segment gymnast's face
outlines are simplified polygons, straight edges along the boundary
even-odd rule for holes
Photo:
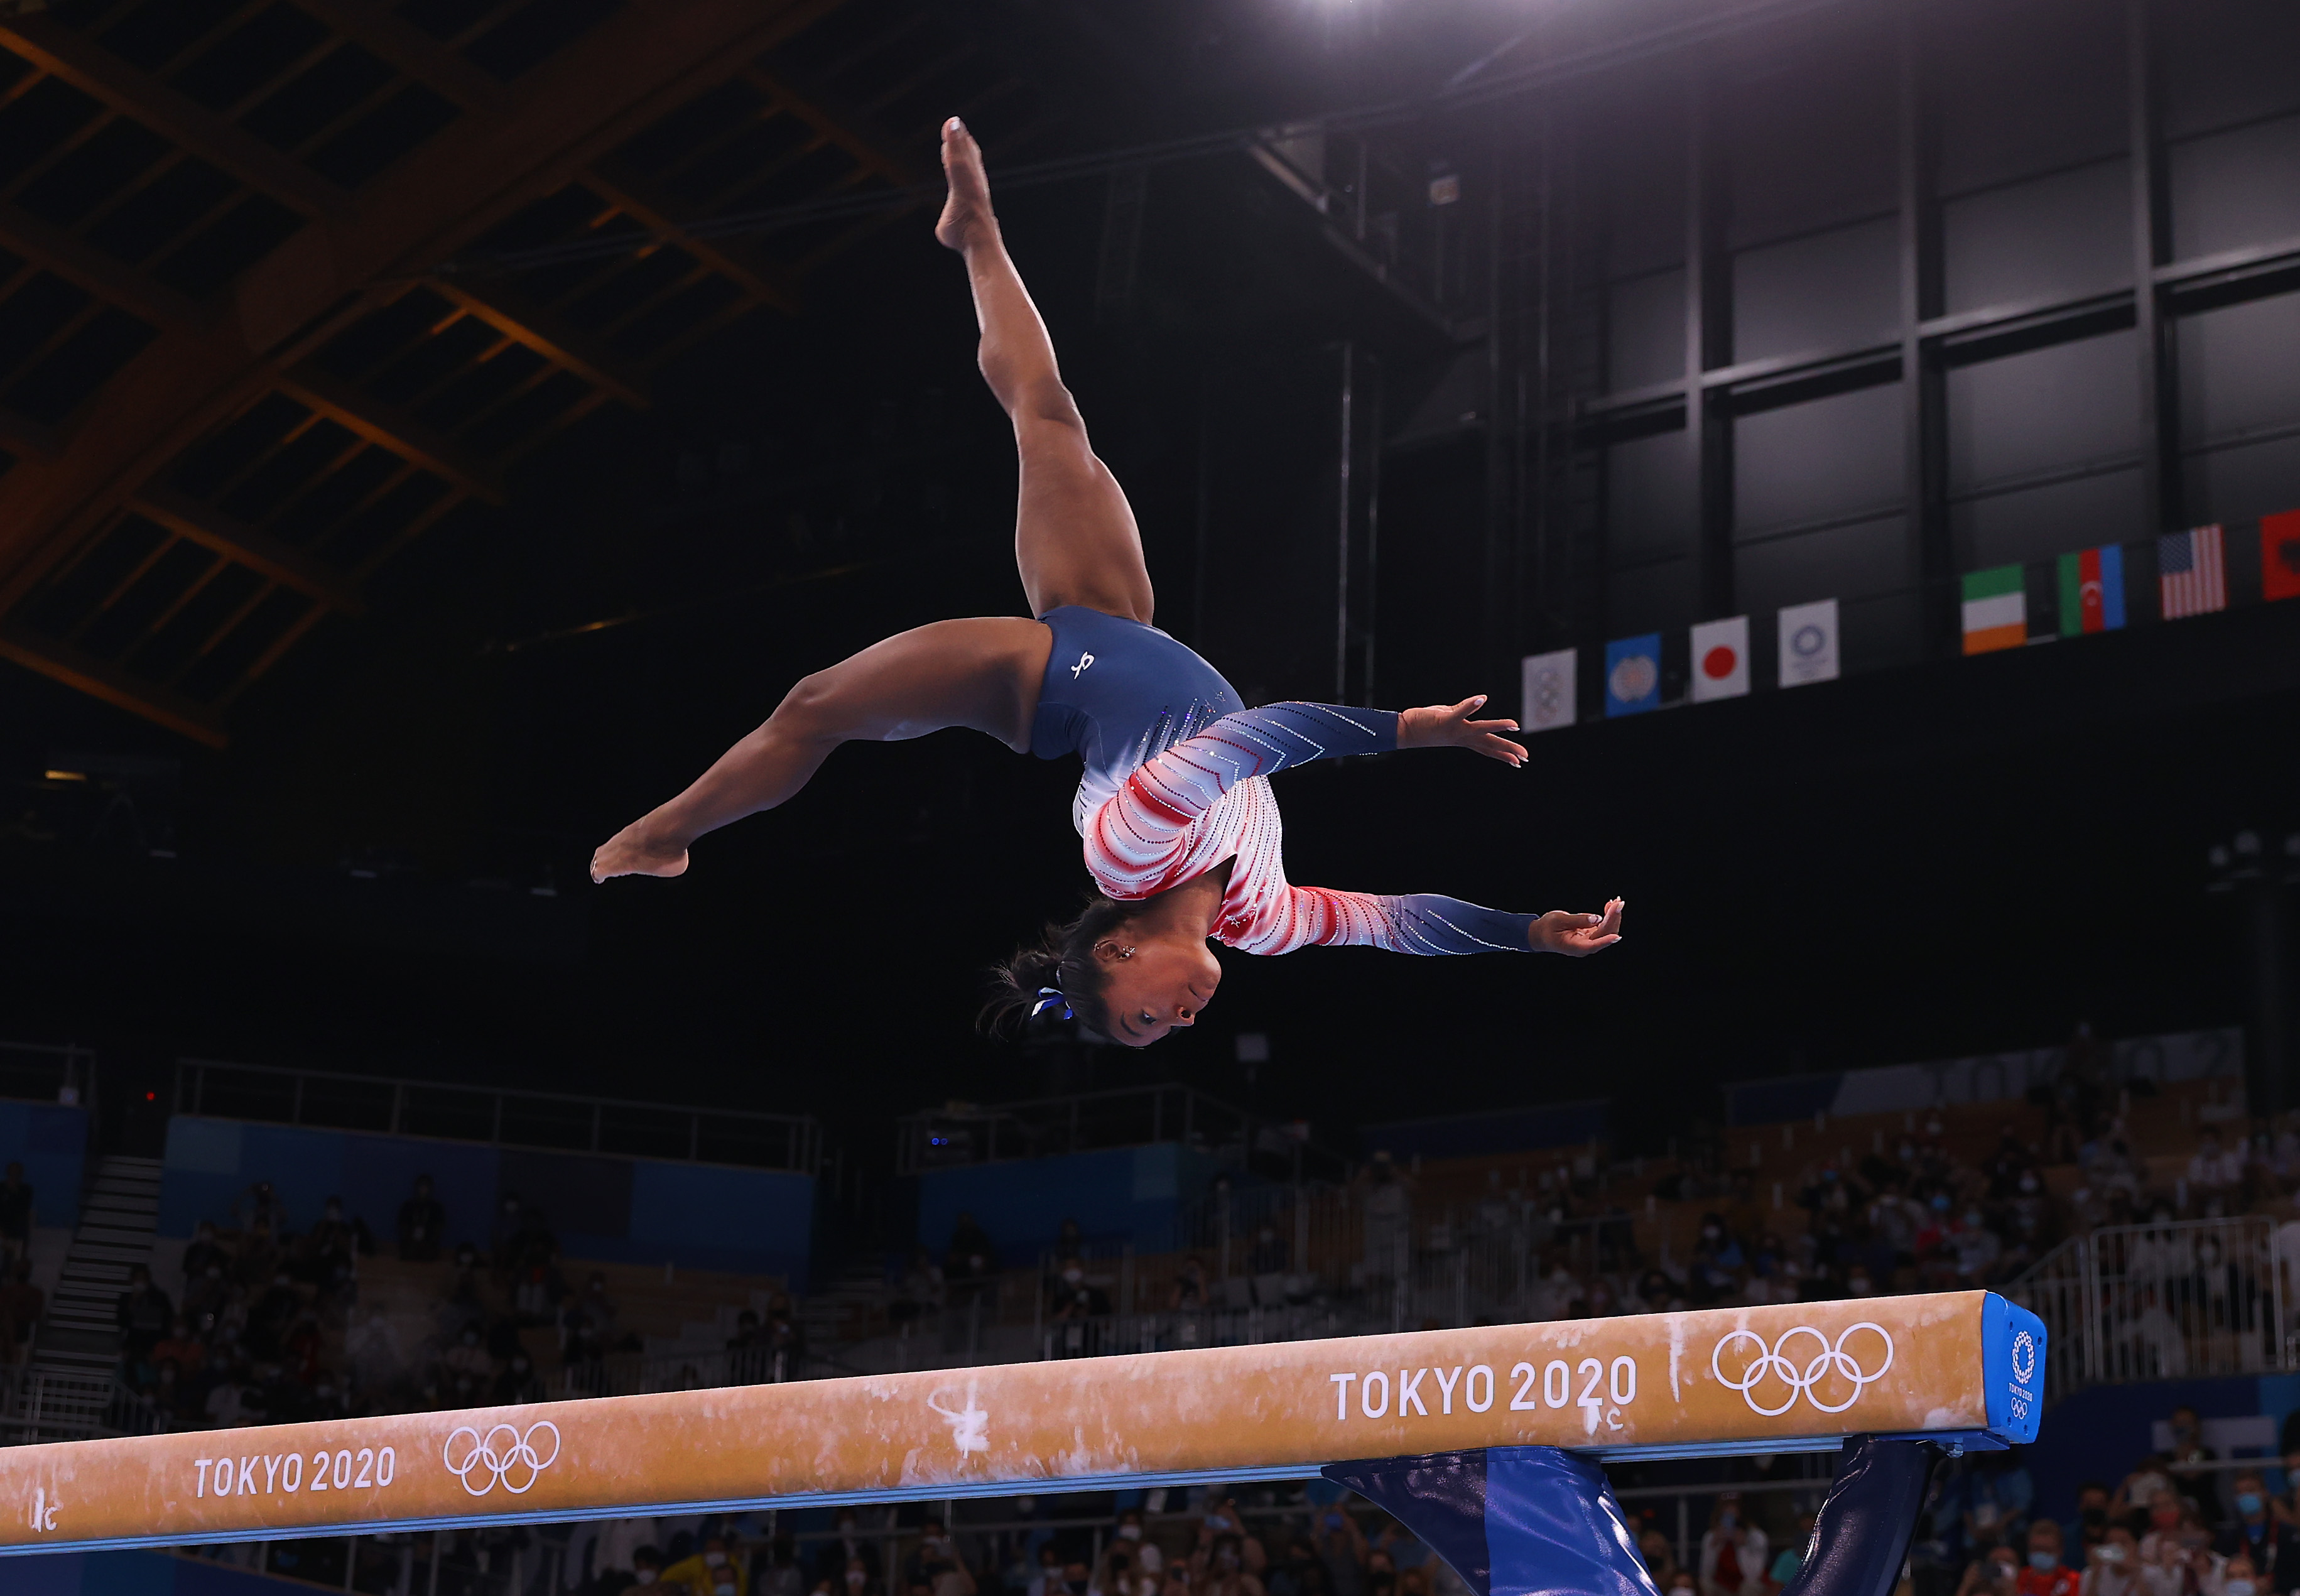
[[[1114,1040],[1134,1047],[1146,1047],[1176,1027],[1192,1025],[1221,983],[1222,969],[1204,937],[1179,932],[1135,933],[1135,927],[1125,927],[1096,946],[1096,955],[1104,978],[1103,995]]]

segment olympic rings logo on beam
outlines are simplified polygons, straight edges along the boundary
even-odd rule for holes
[[[511,1494],[523,1494],[532,1489],[541,1472],[554,1462],[561,1450],[561,1434],[550,1420],[540,1420],[522,1433],[513,1425],[498,1423],[483,1434],[471,1426],[462,1426],[450,1433],[443,1448],[443,1463],[462,1483],[468,1494],[484,1498],[499,1483]],[[461,1466],[454,1458],[454,1441],[460,1437],[470,1437],[471,1446]],[[538,1434],[547,1431],[550,1434],[550,1455],[539,1456],[534,1444]],[[512,1471],[524,1468],[525,1483],[513,1483]],[[498,1450],[497,1437],[508,1438],[507,1449]]]
[[[1882,1377],[1893,1366],[1894,1345],[1890,1333],[1876,1323],[1862,1321],[1844,1329],[1833,1344],[1824,1333],[1809,1326],[1792,1327],[1770,1347],[1757,1333],[1741,1328],[1729,1333],[1712,1349],[1712,1373],[1725,1388],[1741,1392],[1753,1411],[1767,1418],[1787,1413],[1802,1395],[1821,1413],[1842,1413],[1850,1408],[1867,1386]],[[1845,1348],[1855,1332],[1870,1331],[1885,1342],[1884,1362],[1874,1373],[1869,1372]],[[1756,1344],[1758,1354],[1737,1382],[1724,1376],[1719,1362],[1726,1347],[1744,1339]],[[1833,1371],[1852,1383],[1852,1391],[1840,1404],[1824,1402],[1815,1387]],[[1770,1375],[1778,1375],[1788,1388],[1788,1399],[1776,1407],[1761,1406],[1754,1389]],[[1798,1338],[1809,1338],[1821,1349],[1800,1367],[1787,1353],[1788,1347]]]

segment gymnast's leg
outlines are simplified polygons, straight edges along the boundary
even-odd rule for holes
[[[943,129],[943,158],[950,190],[936,236],[964,257],[981,334],[979,355],[982,373],[1012,422],[1021,463],[1016,542],[1018,565],[1033,616],[1064,605],[1080,606],[1149,623],[1154,601],[1136,522],[1122,489],[1090,446],[1081,415],[1062,379],[1048,333],[1004,247],[992,208],[979,146],[955,117]]]
[[[1053,637],[1048,626],[1013,616],[939,621],[889,638],[795,685],[767,721],[729,749],[683,793],[625,828],[596,852],[590,872],[595,882],[626,874],[679,876],[688,868],[689,845],[698,836],[755,812],[779,806],[798,791],[841,741],[904,740],[952,726],[982,731],[1026,752]]]

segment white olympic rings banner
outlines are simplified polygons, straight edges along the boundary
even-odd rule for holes
[[[538,1421],[523,1433],[510,1424],[498,1423],[483,1433],[471,1426],[460,1426],[450,1433],[443,1448],[443,1463],[472,1497],[485,1497],[499,1483],[509,1494],[523,1494],[531,1489],[543,1471],[556,1460],[561,1450],[560,1432],[550,1420]],[[534,1446],[538,1434],[549,1432],[550,1455],[540,1456]],[[459,1464],[456,1458],[458,1440],[469,1437],[469,1449]],[[513,1483],[513,1470],[524,1470],[525,1483]],[[497,1438],[507,1438],[507,1447],[498,1448]]]
[[[1795,1326],[1784,1331],[1771,1345],[1754,1331],[1737,1328],[1720,1340],[1712,1352],[1712,1374],[1728,1389],[1740,1391],[1752,1411],[1768,1418],[1784,1415],[1803,1397],[1821,1412],[1833,1414],[1846,1411],[1866,1388],[1891,1370],[1896,1349],[1891,1334],[1875,1322],[1862,1321],[1846,1327],[1832,1342],[1823,1333],[1809,1326]],[[1862,1330],[1871,1333],[1884,1343],[1883,1362],[1872,1373],[1846,1349],[1847,1341]],[[1758,1352],[1737,1381],[1727,1376],[1719,1364],[1725,1349],[1743,1341],[1754,1343]],[[1814,1388],[1832,1373],[1842,1375],[1852,1388],[1840,1403],[1828,1403]],[[1755,1389],[1769,1376],[1778,1376],[1788,1388],[1787,1399],[1772,1408],[1760,1403]],[[1807,1337],[1820,1349],[1800,1366],[1788,1353],[1792,1345]]]

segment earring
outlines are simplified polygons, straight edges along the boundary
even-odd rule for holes
[[[1121,961],[1129,959],[1134,956],[1136,949],[1130,946],[1119,950],[1119,957]]]

